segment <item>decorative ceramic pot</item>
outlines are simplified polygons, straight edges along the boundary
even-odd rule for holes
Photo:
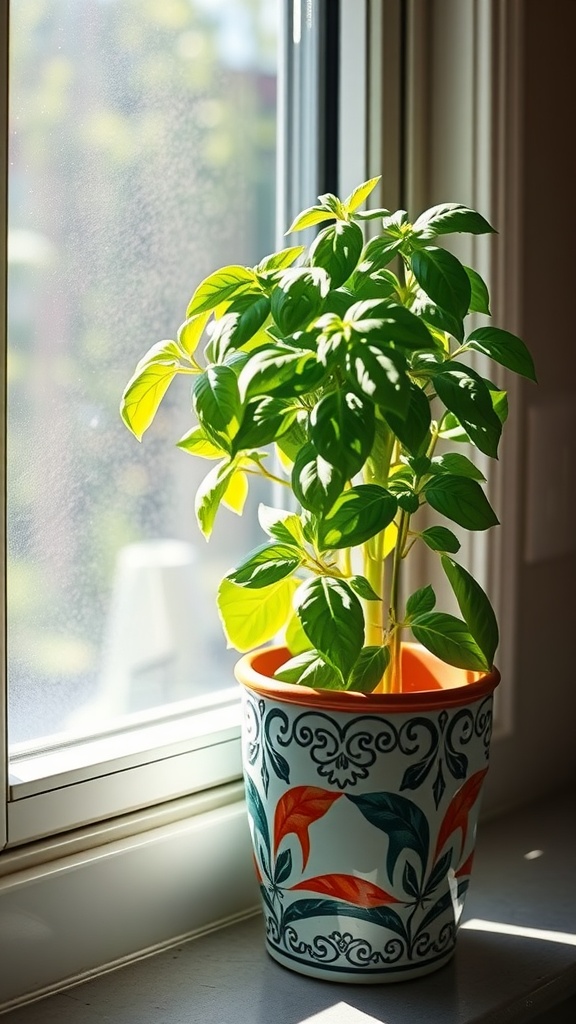
[[[236,669],[244,700],[243,752],[246,790],[256,868],[262,896],[268,952],[281,964],[303,974],[336,981],[361,983],[406,980],[441,968],[452,956],[471,870],[481,790],[487,769],[492,720],[492,694],[500,679],[497,670],[483,675],[446,666],[418,645],[406,644],[403,649],[404,692],[397,694],[366,694],[312,689],[275,681],[272,674],[289,655],[284,649],[271,648],[242,657]]]

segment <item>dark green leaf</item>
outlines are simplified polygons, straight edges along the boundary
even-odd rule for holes
[[[316,360],[314,353],[295,349],[284,346],[271,344],[255,351],[244,366],[238,378],[238,387],[243,400],[272,392],[281,397],[291,397],[312,390],[320,382],[325,370]]]
[[[359,575],[355,575],[348,578],[348,582],[361,599],[368,601],[377,601],[381,600],[380,596],[375,592],[368,580],[363,576]]]
[[[479,483],[468,478],[445,474],[434,477],[425,486],[425,496],[430,506],[440,513],[468,530],[484,530],[498,524],[498,520]]]
[[[393,238],[389,236],[379,236],[369,241],[362,254],[362,259],[359,270],[362,273],[378,271],[386,268],[398,253],[402,244],[402,238]]]
[[[365,337],[372,344],[392,345],[409,353],[415,350],[428,349],[436,349],[437,345],[425,324],[420,318],[403,306],[396,303],[382,301],[378,299],[364,299],[350,307],[345,316],[345,322],[351,325],[356,333]]]
[[[453,532],[446,528],[441,526],[433,526],[423,531],[420,536],[430,549],[436,551],[453,553],[457,553],[461,546],[460,542]]]
[[[292,870],[292,856],[291,851],[288,849],[279,854],[275,864],[274,873],[274,881],[275,885],[280,885],[287,880]]]
[[[338,671],[321,657],[316,650],[303,652],[287,661],[275,672],[275,678],[288,683],[307,686],[316,689],[342,689],[342,678]]]
[[[325,395],[313,409],[310,418],[310,435],[316,449],[323,458],[339,469],[348,480],[357,474],[362,467],[371,451],[375,431],[373,406],[353,393],[338,390]]]
[[[357,661],[350,674],[347,689],[358,692],[368,693],[373,691],[382,678],[390,659],[390,652],[388,647],[376,646],[370,646],[362,649]]]
[[[498,645],[498,627],[493,609],[487,596],[481,587],[464,568],[446,555],[442,555],[441,562],[456,598],[462,615],[472,636],[485,656],[488,666],[492,666],[495,652]]]
[[[390,349],[385,351],[365,342],[355,342],[346,355],[346,367],[349,378],[368,398],[384,410],[391,412],[404,419],[407,415],[410,399],[410,383],[405,371],[405,362],[398,352]]]
[[[442,234],[460,232],[475,234],[491,233],[495,231],[485,218],[478,213],[460,204],[452,203],[443,203],[429,209],[419,216],[413,226],[413,230],[421,239],[428,239]]]
[[[403,419],[391,412],[386,413],[385,418],[393,432],[407,451],[414,455],[418,455],[427,448],[431,420],[430,403],[424,391],[416,384],[411,381],[408,410],[405,418]]]
[[[308,443],[303,446],[296,457],[292,472],[292,488],[297,499],[303,507],[315,513],[320,514],[330,509],[343,489],[345,480],[342,472],[320,456],[313,445]]]
[[[493,458],[497,457],[498,448],[502,427],[500,420],[494,411],[489,389],[483,379],[474,371],[462,364],[455,361],[445,363],[433,377],[434,386],[439,397],[449,411],[453,413],[476,446],[483,452]]]
[[[530,353],[522,340],[512,333],[493,327],[480,327],[473,331],[466,340],[470,347],[486,355],[507,368],[536,382],[535,367]]]
[[[403,876],[403,887],[404,891],[417,900],[420,895],[420,884],[414,868],[410,861],[406,861]]]
[[[284,400],[267,396],[257,398],[249,402],[245,407],[239,429],[233,440],[232,447],[233,454],[242,450],[252,449],[267,445],[276,440],[289,428],[294,420],[296,413]]]
[[[468,311],[471,298],[471,285],[465,270],[459,260],[446,250],[432,246],[416,250],[411,257],[411,264],[413,272],[419,284],[431,299],[458,320],[462,320]]]
[[[315,577],[304,582],[299,588],[294,597],[294,607],[300,619],[304,631],[313,645],[322,656],[341,673],[343,679],[347,678],[361,651],[364,640],[364,619],[361,604],[351,588],[344,580],[327,577]]]
[[[270,312],[270,300],[260,294],[257,298],[241,296],[244,308],[227,313],[215,322],[210,341],[210,354],[214,362],[222,363],[231,350],[238,349],[250,340],[257,333],[264,323]]]
[[[268,854],[270,853],[270,835],[264,805],[256,787],[252,779],[247,775],[245,781],[246,801],[249,814],[252,819],[256,830],[261,836],[263,840]]]
[[[410,618],[432,611],[436,603],[436,596],[432,587],[428,585],[414,592],[407,600],[406,605],[406,615]]]
[[[420,289],[413,304],[413,312],[424,320],[430,326],[440,331],[451,335],[462,343],[464,337],[464,329],[463,318],[454,316],[429,299],[425,292]]]
[[[211,365],[195,381],[193,396],[194,408],[199,421],[208,436],[230,451],[231,443],[239,428],[241,415],[241,406],[236,375],[228,366]]]
[[[284,928],[296,922],[322,916],[342,918],[348,917],[369,922],[389,930],[402,937],[406,940],[406,931],[404,923],[398,913],[386,904],[373,907],[362,907],[332,899],[316,899],[308,898],[294,901],[286,908],[282,919]]]
[[[358,262],[363,246],[363,235],[361,229],[353,222],[339,221],[322,230],[311,245],[309,252],[309,261],[312,266],[323,267],[329,274],[333,288],[338,288],[350,277]]]
[[[349,800],[357,806],[368,822],[388,835],[387,871],[389,880],[393,885],[393,874],[398,859],[407,849],[415,852],[419,858],[424,872],[428,858],[429,842],[429,826],[425,815],[421,809],[406,797],[385,792],[376,792],[367,794],[357,795],[347,794]]]
[[[301,418],[292,423],[288,430],[277,439],[277,448],[293,463],[304,445],[308,443],[308,436],[305,424]]]
[[[490,316],[489,294],[488,289],[484,281],[478,272],[472,268],[465,266],[464,268],[468,276],[471,287],[471,297],[469,311],[478,313]]]
[[[391,523],[397,511],[397,501],[386,489],[376,484],[360,484],[343,492],[318,524],[318,543],[322,550],[352,547],[361,544],[378,533]]]
[[[298,568],[303,560],[294,547],[276,543],[263,545],[256,549],[237,567],[228,573],[226,578],[235,584],[251,588],[259,588],[268,586],[291,575]]]
[[[280,273],[271,296],[271,313],[282,334],[289,335],[306,325],[320,311],[324,299],[330,288],[330,279],[325,270],[319,267],[290,268]]]
[[[440,612],[430,612],[421,615],[410,624],[416,640],[429,650],[442,661],[460,668],[472,670],[487,670],[489,666],[485,657],[469,631],[466,623],[449,614]]]
[[[459,476],[463,476],[483,482],[485,482],[485,477],[469,458],[459,453],[447,453],[442,455],[434,457],[431,462],[431,472],[440,473],[448,473]]]

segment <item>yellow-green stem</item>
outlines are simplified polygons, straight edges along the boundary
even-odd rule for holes
[[[391,625],[390,660],[384,679],[384,692],[396,693],[402,691],[401,638],[402,630],[398,623],[402,620],[399,614],[400,584],[402,554],[404,549],[410,520],[409,514],[402,510],[399,521],[396,543],[394,552],[390,594],[390,619]]]

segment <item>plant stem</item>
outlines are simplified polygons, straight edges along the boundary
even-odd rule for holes
[[[402,557],[411,516],[403,510],[400,515],[397,538],[394,552],[390,596],[390,620],[391,626],[390,661],[384,678],[384,692],[397,693],[402,691],[401,641],[402,630],[398,623],[400,622],[399,609],[401,565]]]

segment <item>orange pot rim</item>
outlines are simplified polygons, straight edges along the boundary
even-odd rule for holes
[[[404,692],[389,694],[317,689],[283,682],[272,677],[274,671],[290,657],[288,650],[280,646],[270,646],[244,655],[235,665],[235,675],[240,684],[262,696],[283,703],[302,705],[323,710],[370,713],[409,712],[425,711],[470,704],[477,700],[491,695],[500,681],[500,673],[496,667],[485,673],[456,668],[443,663],[419,644],[406,643],[402,644],[403,672],[406,688]]]

